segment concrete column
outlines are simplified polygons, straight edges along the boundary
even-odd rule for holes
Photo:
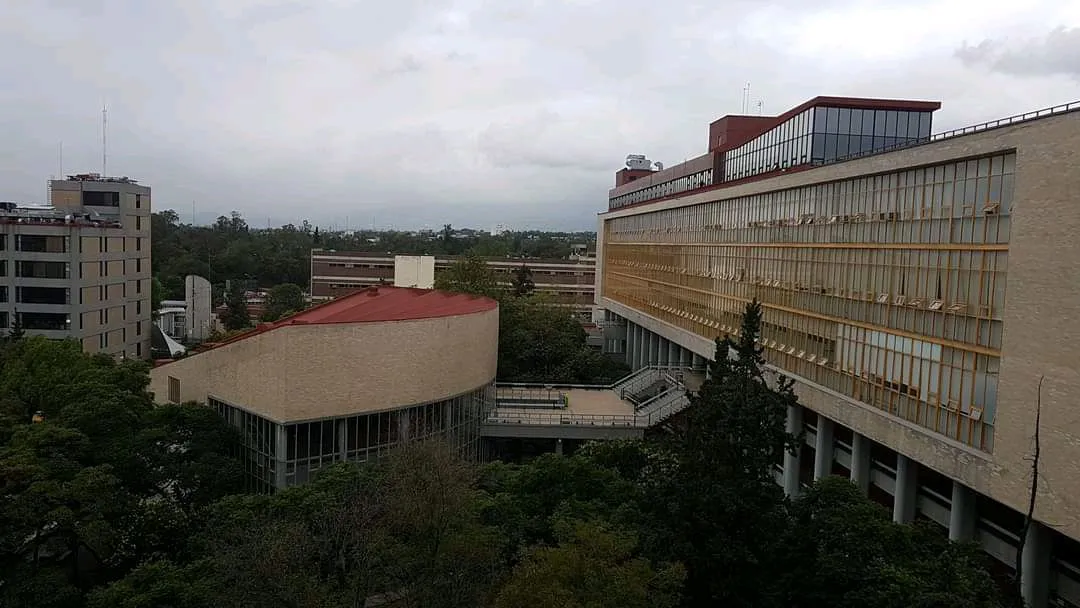
[[[917,502],[917,476],[918,464],[913,460],[905,456],[898,454],[897,459],[896,480],[894,494],[893,521],[902,524],[911,523],[915,518]]]
[[[660,337],[658,340],[657,357],[657,363],[662,366],[666,366],[669,365],[669,360],[668,356],[670,351],[670,342],[665,338]]]
[[[783,483],[785,494],[790,497],[796,497],[800,491],[800,468],[801,450],[797,450],[795,454],[785,451],[783,466]],[[788,433],[797,434],[801,431],[803,424],[803,410],[801,406],[795,405],[789,405],[787,412],[786,429]]]
[[[962,484],[954,480],[952,485],[951,504],[949,523],[949,539],[955,541],[973,541],[977,519],[976,497],[974,492]]]
[[[1048,529],[1039,522],[1032,521],[1027,533],[1021,561],[1022,566],[1021,579],[1021,594],[1028,608],[1046,608],[1048,604],[1050,569],[1050,558],[1052,546],[1052,538]]]
[[[555,448],[555,455],[563,455],[563,439],[556,439]]]
[[[638,325],[634,325],[634,369],[640,369],[645,363],[645,351],[648,346],[645,342],[645,329]]]
[[[633,371],[634,367],[635,337],[634,325],[628,322],[626,328],[626,343],[625,362]]]
[[[659,363],[660,337],[650,330],[646,330],[649,337],[649,347],[648,349],[646,365],[655,365]]]
[[[816,435],[815,448],[814,479],[818,480],[831,474],[834,458],[834,422],[819,415]]]
[[[274,458],[275,462],[273,486],[280,491],[286,488],[286,463],[288,459],[287,449],[288,445],[286,430],[285,425],[274,425],[275,433],[275,449]]]
[[[692,363],[693,359],[693,355],[689,349],[684,348],[680,347],[680,365],[684,367],[689,367]]]
[[[872,443],[870,439],[858,433],[853,433],[851,457],[850,478],[853,483],[865,494],[869,492],[871,465],[871,449]]]
[[[337,453],[339,462],[347,460],[347,449],[348,443],[346,419],[336,420]]]

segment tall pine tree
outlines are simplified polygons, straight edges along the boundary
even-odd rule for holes
[[[710,366],[710,377],[691,401],[686,430],[677,443],[680,461],[672,490],[670,546],[684,555],[688,569],[687,592],[693,606],[779,606],[782,600],[774,583],[772,569],[787,521],[783,491],[775,482],[774,469],[784,450],[796,448],[796,438],[785,431],[787,406],[797,403],[789,382],[783,379],[775,390],[768,385],[763,373],[764,360],[757,342],[761,324],[761,306],[756,300],[747,305],[737,341],[728,336],[718,340],[715,359]]]

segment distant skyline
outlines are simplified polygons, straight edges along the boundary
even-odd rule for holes
[[[154,188],[154,209],[174,209],[189,222],[193,200],[198,218],[240,211],[252,225],[295,223],[377,225],[410,229],[447,224],[478,227],[505,224],[520,229],[592,230],[625,155],[638,152],[669,166],[704,152],[709,121],[741,110],[744,86],[751,82],[751,109],[774,115],[819,94],[941,100],[935,132],[1080,99],[1080,3],[1039,2],[986,5],[972,0],[824,0],[817,2],[731,0],[725,3],[618,1],[497,3],[490,0],[405,0],[375,5],[357,0],[155,0],[0,0],[0,135],[0,200],[43,201],[46,180],[60,171],[60,142],[65,173],[101,171],[101,107],[109,105],[108,173],[133,177]]]

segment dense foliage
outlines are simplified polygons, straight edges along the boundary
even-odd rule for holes
[[[13,607],[178,608],[285,606],[320,608],[405,607],[582,608],[755,606],[784,608],[945,607],[1007,608],[984,566],[985,557],[975,545],[950,543],[940,529],[893,524],[886,512],[842,478],[823,479],[794,501],[787,501],[771,477],[772,463],[797,440],[784,432],[783,412],[795,399],[783,382],[773,391],[763,379],[755,340],[761,310],[751,305],[739,341],[718,341],[720,357],[689,411],[689,419],[665,438],[588,444],[572,456],[547,455],[521,465],[466,463],[439,443],[409,444],[375,464],[339,463],[324,469],[312,483],[269,496],[242,493],[235,434],[209,409],[196,406],[151,406],[145,366],[81,354],[76,343],[20,338],[0,349],[0,605]]]
[[[596,236],[592,233],[513,232],[495,236],[471,230],[456,230],[448,225],[437,231],[406,232],[398,231],[321,231],[305,220],[299,227],[291,224],[276,228],[253,228],[237,212],[221,217],[211,226],[198,226],[182,223],[179,214],[171,209],[152,214],[152,256],[153,276],[160,282],[161,299],[184,299],[184,276],[191,274],[207,277],[215,287],[214,294],[223,294],[225,281],[246,282],[253,286],[266,287],[289,283],[306,287],[310,281],[310,251],[314,248],[420,255],[432,255],[473,253],[480,256],[562,258],[570,254],[572,244],[592,242]]]
[[[452,265],[436,277],[436,288],[448,291],[482,295],[496,299],[500,306],[498,380],[505,382],[562,383],[575,384],[610,383],[627,374],[630,369],[589,347],[585,330],[566,308],[552,302],[542,294],[533,291],[530,271],[526,266],[516,272],[512,286],[501,286],[494,271],[479,258],[469,255]]]
[[[191,405],[152,406],[145,363],[128,360],[120,364],[108,356],[85,356],[78,341],[57,342],[38,337],[9,341],[0,353],[0,606],[81,606],[88,590],[122,576],[144,561],[180,550],[199,512],[217,499],[240,490],[242,468],[229,455],[236,443],[235,432],[208,408]]]

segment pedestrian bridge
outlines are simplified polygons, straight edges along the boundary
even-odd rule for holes
[[[669,366],[648,366],[640,369],[611,385],[556,385],[501,383],[496,386],[496,404],[481,423],[481,436],[496,438],[613,439],[642,437],[646,429],[658,426],[689,406],[688,392],[696,391],[704,377],[703,372],[689,367]]]

